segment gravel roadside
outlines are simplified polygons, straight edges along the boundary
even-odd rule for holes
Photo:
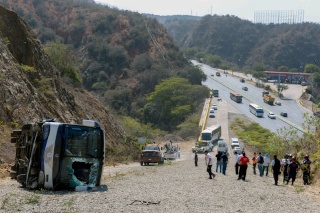
[[[218,173],[213,180],[208,179],[203,155],[199,155],[199,167],[195,167],[193,161],[191,152],[185,160],[161,166],[150,166],[136,167],[136,170],[120,173],[112,177],[105,178],[101,187],[92,191],[78,192],[63,191],[59,192],[43,191],[29,191],[22,188],[13,180],[7,180],[0,183],[1,187],[0,198],[1,205],[0,212],[255,212],[259,211],[264,212],[319,212],[320,204],[302,191],[309,186],[287,185],[274,186],[272,177],[260,177],[252,174],[252,169],[249,165],[247,181],[237,180],[232,161],[228,167],[226,176]]]

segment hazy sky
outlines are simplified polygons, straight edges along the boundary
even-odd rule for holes
[[[304,10],[304,20],[307,21],[316,22],[320,23],[320,0],[95,0],[96,2],[106,4],[117,7],[118,9],[129,10],[141,13],[148,13],[158,15],[193,15],[202,16],[207,14],[211,14],[211,9],[213,14],[224,15],[228,14],[237,16],[243,19],[247,19],[253,21],[254,17],[254,11],[267,10]]]

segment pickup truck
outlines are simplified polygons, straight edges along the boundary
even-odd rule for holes
[[[155,144],[148,144],[141,153],[140,160],[140,162],[141,166],[145,165],[149,165],[149,163],[155,163],[162,164],[164,163],[164,159],[159,146]]]
[[[180,158],[180,147],[178,147],[178,144],[174,145],[172,143],[170,139],[170,143],[167,143],[164,147],[165,151],[163,156],[165,160],[175,160],[179,158]]]

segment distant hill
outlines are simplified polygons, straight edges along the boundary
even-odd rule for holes
[[[195,26],[196,26],[201,19],[202,17],[197,16],[185,15],[177,15],[163,16],[148,14],[143,14],[148,17],[157,19],[160,23],[164,25],[167,30],[167,31],[174,41],[176,43],[181,47],[185,46],[185,42]]]
[[[259,63],[267,65],[276,69],[281,66],[286,66],[290,68],[302,69],[299,67],[316,61],[319,56],[320,48],[320,25],[314,23],[266,25],[260,24],[255,24],[249,21],[241,19],[235,16],[220,16],[216,15],[212,16],[208,15],[195,23],[188,25],[184,25],[187,19],[182,20],[168,21],[163,24],[167,29],[169,34],[176,39],[176,35],[184,35],[185,40],[180,37],[176,42],[183,48],[195,48],[203,51],[207,53],[219,55],[224,59],[241,67],[251,67],[255,64]],[[171,31],[173,22],[177,26],[181,25],[186,26],[182,29],[175,26],[175,31]]]

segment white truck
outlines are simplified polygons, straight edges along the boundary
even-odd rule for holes
[[[175,160],[179,158],[180,158],[180,147],[179,149],[178,145],[172,145],[172,141],[170,140],[171,141],[164,146],[164,147],[166,151],[164,152],[163,156],[165,160]]]
[[[211,141],[202,141],[200,142],[196,142],[195,146],[193,148],[192,146],[192,150],[193,154],[195,152],[204,152],[206,151],[211,152],[213,149],[213,143],[212,145]]]

